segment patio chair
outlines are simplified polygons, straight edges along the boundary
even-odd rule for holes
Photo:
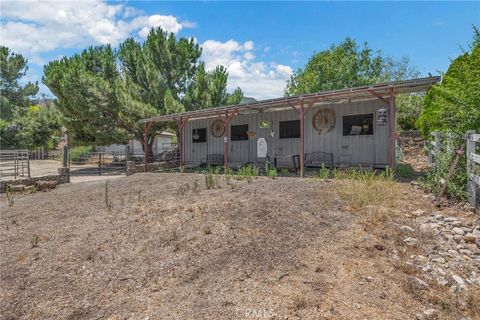
[[[224,155],[222,154],[207,154],[207,157],[201,160],[200,165],[201,166],[220,166],[224,164]]]
[[[322,167],[322,165],[328,168],[332,169],[333,167],[333,153],[322,152],[320,151],[315,151],[317,152],[305,153],[305,167],[310,168],[318,168]]]

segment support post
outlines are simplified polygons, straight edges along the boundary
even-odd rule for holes
[[[30,167],[30,162],[29,162],[30,160],[29,151],[26,152],[27,162],[28,178],[31,178]]]
[[[148,125],[146,121],[144,124],[144,172],[147,172],[147,131]]]
[[[224,145],[224,173],[227,174],[228,164],[228,122],[229,124],[228,116],[228,112],[229,111],[225,110],[224,121],[224,131],[223,135]]]
[[[125,175],[128,175],[128,166],[130,150],[130,146],[127,142],[125,149],[125,154],[124,158],[125,164]]]
[[[65,145],[63,147],[63,157],[62,157],[63,159],[62,164],[64,168],[68,167],[68,147],[69,146]]]
[[[184,133],[183,116],[180,116],[179,139],[179,160],[180,168],[183,172],[184,162]]]
[[[305,113],[304,102],[302,98],[300,101],[300,111],[299,115],[300,119],[300,177],[302,177],[303,179],[304,173],[304,158],[305,154],[304,149],[304,123]]]
[[[390,158],[390,166],[391,170],[395,170],[396,160],[396,115],[395,96],[393,90],[393,88],[390,88],[389,93],[389,112],[390,134],[390,142],[389,140],[390,150],[389,154]]]
[[[471,205],[475,206],[476,202],[476,197],[478,196],[476,193],[476,185],[475,181],[472,181],[472,170],[473,164],[471,158],[471,154],[476,152],[476,142],[472,138],[472,134],[475,134],[475,130],[468,130],[466,133],[466,150],[467,172],[467,187],[468,199]]]

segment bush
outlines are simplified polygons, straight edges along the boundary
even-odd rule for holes
[[[82,157],[93,151],[93,146],[78,146],[80,147],[75,147],[69,150],[70,160],[73,161],[79,161],[83,160]]]

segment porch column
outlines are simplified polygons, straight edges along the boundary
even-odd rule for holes
[[[394,170],[396,165],[396,114],[395,97],[394,93],[393,88],[389,88],[389,112],[390,134],[390,143],[389,141],[390,149],[389,155],[390,157],[390,164],[391,170]]]
[[[180,118],[174,118],[175,123],[176,122],[179,133],[179,139],[178,143],[179,149],[179,160],[180,168],[183,169],[184,163],[184,130],[187,123],[189,119],[189,116],[180,116]]]
[[[228,116],[228,112],[229,111],[225,110],[224,119],[223,124],[224,122],[224,131],[223,135],[224,145],[224,171],[225,175],[227,173],[228,165],[228,125],[229,121]]]
[[[300,101],[300,111],[299,115],[300,119],[300,158],[299,156],[300,162],[300,177],[303,177],[304,173],[304,154],[305,156],[304,147],[304,118],[305,115],[304,102],[302,98]]]
[[[145,122],[144,125],[144,172],[147,172],[147,159],[148,149],[147,151],[148,146],[147,139],[149,123],[147,122]]]

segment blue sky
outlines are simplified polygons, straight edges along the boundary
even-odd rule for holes
[[[110,43],[116,45],[130,35],[142,41],[150,27],[161,26],[181,36],[193,37],[204,47],[204,57],[207,67],[212,68],[219,63],[225,65],[230,73],[229,89],[241,86],[246,95],[260,99],[282,95],[286,80],[293,70],[304,65],[313,52],[323,50],[349,36],[361,43],[367,41],[372,49],[381,50],[384,54],[395,57],[408,56],[423,75],[445,71],[450,61],[461,53],[460,47],[467,47],[472,35],[472,24],[480,25],[480,2],[241,2],[207,2],[109,1],[96,0],[43,2],[32,3],[6,0],[1,2],[1,43],[28,57],[30,61],[29,80],[40,80],[43,64],[50,60],[75,53],[90,45]]]

